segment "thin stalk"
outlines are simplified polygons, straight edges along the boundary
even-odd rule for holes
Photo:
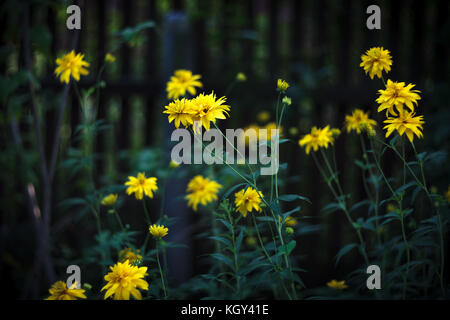
[[[236,291],[235,289],[238,299],[240,296],[240,276],[238,275],[239,267],[237,254],[236,250],[236,246],[235,227],[234,222],[231,216],[229,211],[228,210],[226,211],[229,223],[231,227],[231,233],[233,249],[234,271],[236,283]]]
[[[342,210],[343,210],[348,221],[357,234],[359,240],[361,245],[361,249],[360,251],[364,259],[366,264],[369,265],[369,260],[366,251],[366,247],[365,242],[362,236],[360,229],[356,227],[354,222],[349,213],[346,205],[345,198],[339,183],[339,180],[335,178],[335,182],[339,189],[340,197],[336,192],[332,186],[324,171],[321,167],[314,153],[313,154],[313,158],[323,177],[327,183],[336,199],[340,204]],[[322,151],[322,155],[332,176],[334,175],[330,165],[324,153]]]
[[[162,270],[159,257],[159,239],[157,239],[156,242],[156,255],[158,267],[161,278],[161,280],[163,288],[164,295],[164,299],[166,299],[168,298],[167,291],[165,283],[164,274],[162,271]]]
[[[438,219],[439,238],[440,244],[440,258],[441,262],[440,269],[440,282],[441,290],[445,296],[444,282],[443,278],[444,272],[445,257],[444,242],[443,227],[442,220],[440,212],[438,208],[436,208],[436,211]],[[418,157],[417,151],[413,142],[411,142],[415,155],[419,163],[422,178],[425,191],[429,199],[434,207],[434,204],[428,190],[425,176],[424,169],[423,159]]]
[[[404,300],[405,298],[405,294],[407,282],[408,272],[409,274],[410,255],[410,250],[406,235],[404,223],[404,216],[402,211],[401,213],[401,223],[402,235],[404,243],[405,243],[407,255],[407,264],[406,275],[404,275],[403,280],[403,289],[402,296]]]

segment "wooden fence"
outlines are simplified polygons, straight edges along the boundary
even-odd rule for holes
[[[152,19],[157,27],[144,30],[146,40],[141,47],[122,46],[115,54],[117,70],[105,74],[107,85],[101,92],[100,118],[111,117],[108,110],[115,107],[120,115],[114,124],[114,137],[100,135],[96,151],[116,154],[119,150],[160,145],[165,120],[161,114],[164,98],[165,84],[174,68],[189,68],[202,75],[206,92],[213,89],[220,95],[238,72],[246,72],[249,82],[238,90],[242,104],[234,108],[230,122],[236,126],[244,126],[255,121],[254,116],[260,107],[270,108],[266,101],[275,99],[275,84],[278,77],[285,78],[298,89],[289,118],[289,126],[297,126],[303,135],[313,125],[325,125],[342,126],[345,114],[355,107],[373,110],[377,90],[381,87],[379,81],[370,81],[359,66],[360,55],[371,46],[383,46],[391,51],[394,63],[390,78],[415,83],[423,92],[422,106],[426,104],[435,87],[449,81],[449,2],[444,0],[426,1],[348,1],[315,0],[295,1],[256,0],[250,1],[223,0],[161,1],[98,0],[83,2],[82,25],[78,50],[86,54],[91,64],[91,72],[95,75],[104,56],[113,47],[114,31]],[[287,176],[300,176],[300,180],[290,182],[285,186],[287,190],[310,197],[313,201],[313,205],[305,207],[305,214],[317,217],[316,223],[325,222],[329,228],[306,239],[305,243],[315,243],[315,247],[303,246],[302,253],[310,257],[303,268],[314,270],[306,283],[321,284],[330,275],[335,274],[332,258],[341,247],[353,237],[340,215],[318,218],[321,209],[328,199],[326,190],[309,158],[305,157],[302,149],[290,146],[296,150],[283,153],[289,163]],[[352,138],[344,136],[337,142],[338,160],[345,188],[359,196],[359,169],[347,160],[358,154],[358,145],[351,147]],[[71,32],[64,29],[65,20],[57,19],[54,11],[40,12],[37,7],[33,15],[33,21],[45,20],[52,35],[52,51],[54,55],[68,47]],[[365,26],[367,15],[365,11],[369,4],[379,4],[382,14],[382,30],[368,30]],[[171,48],[168,44],[174,22],[186,21],[184,48]],[[71,133],[80,119],[79,108],[75,99],[67,115],[67,127]],[[61,86],[52,76],[43,81],[44,87],[59,90]],[[110,166],[122,166],[117,162],[109,165],[103,157],[99,162],[99,175]],[[93,77],[80,81],[80,86],[85,88],[93,84]],[[50,110],[48,120],[50,131],[56,115]],[[327,249],[319,254],[316,249],[320,246]],[[74,145],[69,136],[67,146]],[[233,92],[229,98],[233,106]],[[126,172],[132,168],[120,167]]]

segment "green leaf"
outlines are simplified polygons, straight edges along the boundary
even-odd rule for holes
[[[218,253],[214,253],[209,255],[211,256],[211,257],[219,261],[224,263],[229,266],[232,270],[234,270],[234,266],[232,262],[229,258],[222,254]]]
[[[297,200],[302,200],[307,202],[311,204],[311,202],[308,198],[295,194],[288,194],[286,195],[282,195],[278,197],[279,202],[280,201],[291,202]]]
[[[283,220],[285,219],[294,213],[300,211],[301,207],[299,206],[287,212],[282,214]]]
[[[296,246],[296,242],[295,240],[291,240],[289,243],[284,245],[285,246],[280,246],[280,252],[282,252],[284,254],[289,255]]]
[[[216,240],[223,243],[228,246],[231,246],[231,242],[227,239],[219,236],[212,236],[208,237],[209,239]]]
[[[242,229],[240,232],[236,242],[236,254],[238,254],[241,246],[242,244],[244,234],[244,230]]]
[[[354,243],[350,243],[342,248],[340,250],[336,256],[336,260],[335,265],[336,267],[342,257],[349,252],[354,248],[358,246],[358,245]]]

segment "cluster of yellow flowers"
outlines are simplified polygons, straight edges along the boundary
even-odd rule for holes
[[[424,122],[422,116],[415,117],[415,105],[417,106],[417,101],[421,99],[419,90],[414,90],[415,84],[409,84],[405,86],[405,82],[395,82],[388,79],[384,90],[378,90],[379,96],[375,101],[379,103],[378,112],[386,110],[387,119],[383,122],[387,124],[383,129],[387,129],[386,138],[390,136],[395,130],[402,136],[404,133],[412,143],[415,135],[419,138],[423,137],[422,131]],[[382,73],[384,70],[387,74],[391,70],[392,60],[388,50],[384,50],[383,47],[374,47],[369,50],[361,57],[362,61],[360,65],[369,75],[373,80],[374,74],[383,79]]]
[[[197,212],[199,204],[205,206],[209,203],[218,200],[218,193],[222,185],[215,181],[200,175],[197,175],[190,180],[187,187],[187,194],[185,198],[188,202],[188,206]],[[236,193],[235,194],[235,199],[236,211],[240,212],[245,217],[254,210],[258,212],[262,212],[261,204],[263,195],[262,193],[250,187],[243,189]]]
[[[408,84],[406,87],[404,82],[394,82],[388,79],[385,90],[378,90],[380,96],[375,101],[379,103],[378,112],[386,110],[387,119],[384,120],[386,132],[386,138],[396,131],[402,136],[404,133],[412,143],[415,134],[419,138],[423,137],[422,131],[424,122],[422,116],[415,117],[414,106],[420,98],[418,90],[413,90],[415,84]],[[392,59],[388,50],[383,49],[383,47],[373,47],[360,57],[362,61],[360,65],[370,77],[372,79],[376,76],[383,79],[383,73],[391,71]],[[310,133],[302,137],[299,141],[299,145],[306,148],[306,154],[309,154],[311,147],[315,152],[320,148],[326,148],[334,143],[333,129],[327,126],[324,128],[313,127]],[[347,132],[355,131],[359,134],[364,131],[372,137],[376,134],[375,129],[377,122],[369,117],[369,113],[357,108],[353,110],[352,115],[346,115],[344,126]]]
[[[192,72],[187,70],[177,70],[170,80],[167,84],[168,99],[176,99],[165,106],[163,113],[168,114],[169,123],[174,122],[176,128],[179,128],[180,124],[186,127],[192,126],[195,133],[200,129],[193,126],[197,123],[204,127],[206,130],[210,130],[211,122],[216,123],[216,119],[226,119],[231,108],[225,104],[226,97],[217,98],[213,91],[209,94],[202,93],[192,99],[183,98],[178,99],[188,92],[194,96],[196,93],[196,87],[203,87],[202,83],[198,80],[202,77],[199,75],[192,75]]]

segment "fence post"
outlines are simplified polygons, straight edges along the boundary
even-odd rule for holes
[[[170,231],[168,235],[168,240],[173,242],[185,244],[188,248],[171,248],[167,253],[170,276],[180,283],[189,279],[193,271],[193,262],[191,242],[191,235],[185,231],[190,230],[191,220],[190,210],[188,210],[184,201],[174,201],[169,199],[176,199],[184,195],[187,183],[186,179],[173,177],[166,184],[166,190],[165,201],[160,205],[164,206],[164,214],[177,218],[176,223],[170,227]],[[176,69],[184,68],[189,69],[192,64],[192,55],[189,34],[190,36],[190,27],[187,14],[181,10],[180,3],[174,3],[177,4],[163,19],[162,53],[162,70],[164,84],[170,77]],[[171,134],[174,128],[173,124],[169,124],[166,116],[161,113],[165,154],[167,163],[170,161],[171,144],[170,140]]]

